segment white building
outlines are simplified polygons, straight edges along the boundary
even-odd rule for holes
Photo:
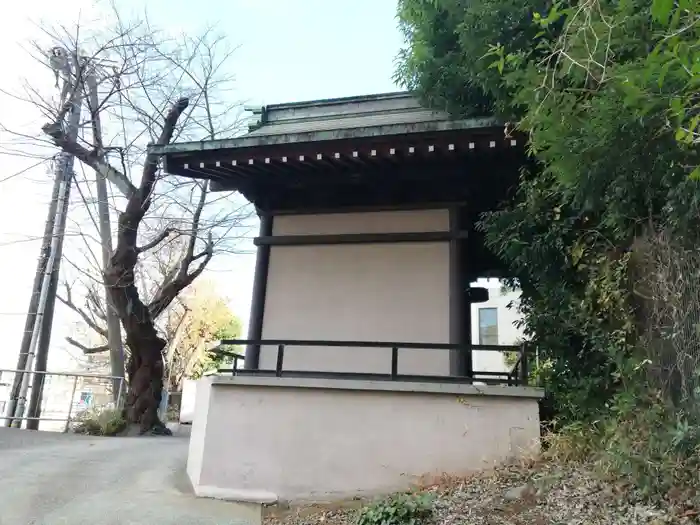
[[[497,279],[480,279],[471,285],[489,289],[489,301],[471,305],[472,345],[517,345],[523,337],[523,329],[515,325],[522,317],[518,310],[520,291],[504,291],[502,282]],[[507,370],[505,356],[500,352],[474,351],[473,356],[474,371],[498,372]]]

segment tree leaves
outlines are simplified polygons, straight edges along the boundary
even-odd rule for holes
[[[597,413],[620,387],[621,367],[635,348],[636,326],[629,291],[629,254],[643,228],[667,227],[687,242],[697,242],[700,229],[700,174],[698,154],[700,115],[700,54],[697,0],[626,0],[622,2],[527,2],[523,0],[486,0],[482,2],[439,2],[428,10],[420,0],[401,0],[400,6],[412,5],[411,16],[400,12],[408,40],[400,61],[403,74],[424,101],[463,115],[473,109],[473,93],[482,92],[489,100],[488,107],[518,121],[518,128],[530,134],[529,150],[538,168],[524,173],[516,198],[501,210],[486,214],[482,223],[491,249],[506,260],[523,290],[522,305],[529,335],[537,342],[541,358],[549,360],[548,383],[564,416],[579,417]]]
[[[652,6],[651,11],[652,17],[655,21],[660,23],[664,25],[668,25],[673,14],[674,0],[652,0]]]

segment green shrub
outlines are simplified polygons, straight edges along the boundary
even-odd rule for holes
[[[127,428],[127,423],[122,414],[122,411],[111,408],[97,408],[88,410],[77,415],[73,420],[72,425],[72,429],[74,433],[95,436],[116,436]]]
[[[400,494],[364,507],[359,513],[357,521],[357,525],[419,525],[425,522],[432,514],[432,507],[433,499],[430,495],[424,494]]]
[[[696,504],[700,504],[700,479],[697,474],[700,469],[700,417],[696,411],[679,409],[662,400],[659,396],[625,393],[620,393],[614,400],[607,415],[587,423],[572,423],[551,433],[544,441],[545,457],[557,462],[570,461],[592,463],[604,477],[626,481],[639,497],[655,500],[673,500],[681,497]]]
[[[697,411],[679,409],[655,396],[616,403],[615,414],[603,428],[602,450],[599,455],[599,464],[612,473],[620,475],[631,482],[644,497],[663,498],[674,492],[700,494],[700,479],[697,474],[700,467],[700,422]]]

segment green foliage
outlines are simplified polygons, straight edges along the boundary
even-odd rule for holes
[[[690,484],[687,473],[697,470],[697,401],[671,399],[668,390],[653,383],[669,356],[692,353],[698,344],[690,335],[698,333],[697,315],[648,316],[648,310],[671,300],[670,287],[659,286],[651,296],[639,286],[649,276],[664,273],[661,258],[646,266],[640,264],[640,241],[665,231],[679,245],[668,252],[667,265],[676,261],[685,248],[698,246],[700,211],[700,4],[695,0],[615,0],[536,2],[521,0],[401,0],[399,14],[407,44],[399,58],[397,78],[429,104],[462,115],[489,110],[517,121],[518,130],[527,134],[531,163],[524,167],[515,197],[481,219],[489,247],[510,265],[513,283],[522,288],[521,304],[527,336],[538,347],[541,365],[536,373],[567,432],[560,434],[572,449],[587,451],[590,444],[599,454],[600,464],[633,480],[646,493],[668,490],[673,484]],[[672,382],[697,381],[699,372],[681,367]],[[674,312],[700,311],[700,304],[673,304]],[[488,103],[475,104],[479,92]]]
[[[700,488],[697,475],[700,464],[700,422],[695,414],[676,411],[658,398],[650,397],[647,392],[640,392],[641,397],[631,399],[629,391],[617,397],[612,407],[616,417],[607,418],[602,429],[602,437],[597,441],[605,446],[596,449],[599,465],[615,474],[624,476],[638,488],[644,497],[653,497],[657,495],[666,496],[675,489],[692,488],[697,495]]]
[[[182,381],[186,378],[197,379],[207,372],[220,367],[222,359],[207,351],[212,342],[227,338],[236,338],[240,336],[242,329],[241,321],[231,310],[225,299],[218,294],[213,284],[206,281],[199,281],[188,293],[182,296],[182,307],[173,312],[168,323],[169,339],[172,345],[167,356],[169,390],[179,391],[181,387]]]
[[[683,76],[697,53],[697,15],[658,0],[653,4],[644,0],[540,3],[521,0],[458,1],[454,0],[402,0],[398,13],[408,45],[399,58],[398,78],[430,104],[449,108],[457,115],[479,110],[467,96],[477,90],[489,97],[490,108],[518,119],[519,129],[528,133],[530,153],[536,161],[523,172],[516,198],[501,209],[484,216],[481,224],[491,249],[509,263],[514,280],[523,290],[521,302],[528,337],[537,345],[545,368],[539,371],[562,416],[570,421],[598,417],[625,382],[626,361],[636,354],[638,327],[634,318],[635,300],[631,292],[629,255],[636,238],[648,227],[670,228],[694,241],[700,202],[699,185],[688,176],[698,163],[695,149],[678,144],[679,135],[669,116],[697,103],[695,84]],[[669,39],[668,34],[684,28],[694,19],[694,27]],[[690,96],[679,103],[673,101],[680,91]],[[679,40],[694,34],[684,45]]]
[[[214,334],[214,339],[217,340],[235,339],[240,338],[242,331],[242,326],[238,317],[234,318],[228,323],[220,327]],[[231,364],[233,359],[220,354],[216,355],[210,353],[208,356],[209,361],[208,370],[216,370],[224,366],[222,365]],[[234,345],[222,345],[220,349],[226,351],[240,353],[240,349]]]
[[[419,525],[425,522],[432,514],[432,510],[433,498],[427,494],[400,494],[367,506],[360,511],[357,518],[357,525]]]
[[[694,504],[700,503],[700,483],[696,474],[700,468],[700,421],[696,413],[679,412],[668,406],[660,397],[638,388],[636,393],[629,391],[618,394],[611,404],[612,416],[593,423],[571,423],[551,434],[545,441],[545,454],[551,459],[561,462],[572,461],[593,463],[602,475],[623,479],[634,486],[639,496],[647,498],[672,500],[682,498],[681,503],[694,500]]]
[[[73,420],[72,425],[72,429],[74,433],[95,436],[116,436],[126,429],[127,423],[121,410],[109,408],[97,408],[88,410],[77,415]]]
[[[395,80],[418,95],[428,105],[448,111],[457,116],[481,116],[495,113],[510,116],[513,111],[510,88],[502,82],[500,72],[492,67],[491,61],[482,59],[489,49],[489,44],[506,43],[509,49],[517,50],[530,47],[539,31],[531,22],[532,12],[545,9],[551,2],[542,0],[400,0],[398,10],[400,25],[407,45],[399,53]]]
[[[653,20],[661,27],[660,36],[652,52],[647,56],[644,81],[655,80],[659,91],[671,85],[669,97],[654,97],[655,93],[647,89],[636,93],[643,112],[649,112],[660,105],[665,106],[671,125],[675,127],[675,137],[682,146],[690,147],[700,145],[700,8],[695,0],[653,0],[651,10]],[[694,178],[700,178],[700,168],[696,165],[690,175]]]

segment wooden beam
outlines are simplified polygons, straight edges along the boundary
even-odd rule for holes
[[[466,288],[470,285],[465,281],[464,268],[465,247],[459,236],[461,229],[462,209],[458,206],[452,206],[449,211],[449,224],[451,235],[449,247],[449,340],[451,344],[459,345],[459,347],[450,351],[450,375],[455,376],[470,377],[472,368],[470,331],[469,321],[470,305],[467,300]]]
[[[314,235],[261,236],[254,239],[254,245],[259,246],[300,246],[323,245],[358,244],[399,243],[438,242],[446,242],[458,238],[466,238],[468,232],[464,231],[458,232],[447,232],[415,232],[381,233],[339,234]]]
[[[390,204],[376,205],[341,207],[332,207],[291,209],[287,210],[270,210],[262,212],[271,215],[312,215],[327,214],[350,213],[365,213],[391,211],[403,211],[426,210],[443,209],[447,210],[452,203],[440,202],[423,202],[410,205],[406,204],[394,205]],[[465,204],[462,202],[454,204]]]
[[[270,246],[259,246],[256,261],[253,286],[253,291],[251,305],[251,312],[249,322],[248,337],[253,340],[262,338],[263,325],[270,255]],[[260,345],[252,344],[247,347],[245,354],[244,365],[245,369],[251,370],[255,370],[259,368],[260,353]],[[260,232],[261,236],[268,236],[272,235],[273,221],[273,217],[261,215],[260,218]]]

